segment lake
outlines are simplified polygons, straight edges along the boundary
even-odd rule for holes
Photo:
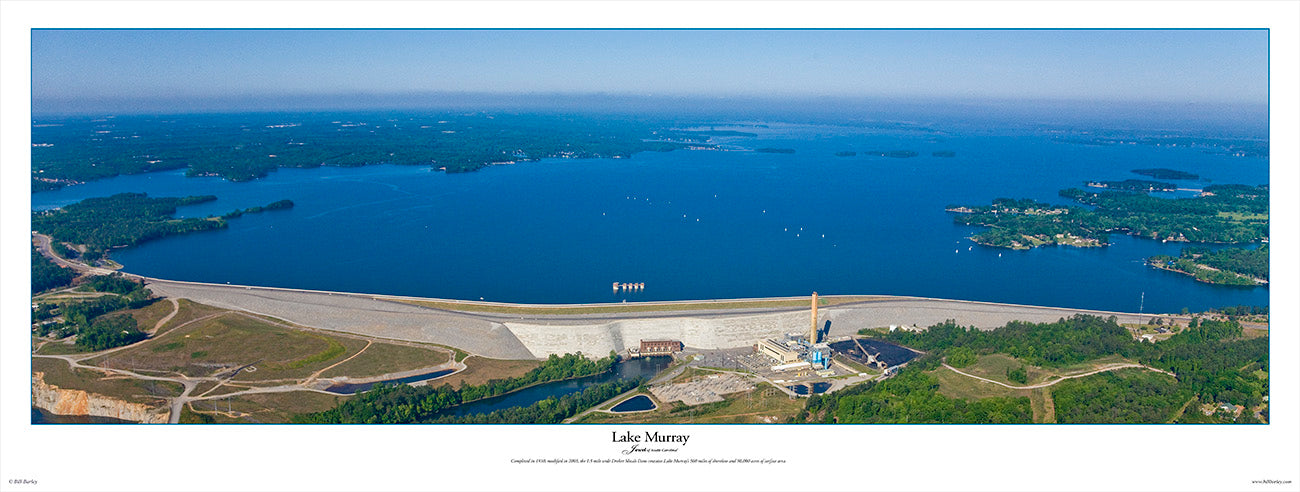
[[[1086,249],[1059,247],[1019,251],[980,247],[965,239],[981,229],[956,225],[944,208],[951,204],[985,205],[999,196],[1063,203],[1056,192],[1087,181],[1138,178],[1130,169],[1164,167],[1200,174],[1202,180],[1176,183],[1194,188],[1209,183],[1268,183],[1268,159],[1213,154],[1197,148],[1066,143],[1056,133],[1025,130],[958,132],[769,123],[768,128],[734,127],[760,136],[714,138],[731,151],[687,150],[639,153],[628,159],[555,159],[492,167],[465,174],[443,174],[424,167],[383,165],[358,168],[282,169],[261,180],[237,184],[217,178],[187,178],[179,171],[119,177],[33,195],[33,210],[121,192],[146,192],[153,196],[216,195],[219,200],[178,210],[183,216],[206,216],[291,198],[295,208],[233,218],[228,229],[163,239],[111,253],[131,273],[176,280],[523,303],[576,303],[726,298],[846,294],[891,294],[1133,312],[1173,312],[1235,305],[1269,305],[1268,287],[1236,288],[1195,283],[1189,277],[1145,267],[1143,257],[1177,253],[1183,245],[1115,235],[1111,247]],[[860,152],[910,150],[920,154],[912,159],[865,156]],[[645,283],[644,290],[621,293],[610,289],[613,282]],[[746,150],[766,147],[794,149],[795,153],[763,153]],[[841,151],[859,151],[855,157],[835,157]],[[934,157],[936,151],[953,151],[954,157]]]

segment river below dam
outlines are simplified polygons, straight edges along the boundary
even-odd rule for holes
[[[545,383],[529,387],[504,395],[478,400],[450,408],[440,413],[439,416],[459,416],[480,414],[513,407],[525,407],[548,398],[557,398],[582,391],[588,387],[622,379],[643,378],[649,380],[672,363],[672,357],[642,357],[623,361],[615,365],[613,369],[603,374],[567,380]]]

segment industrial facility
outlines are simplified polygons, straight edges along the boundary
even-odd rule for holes
[[[640,357],[663,356],[669,356],[680,351],[684,350],[684,343],[678,340],[643,340],[640,340],[639,348],[629,348],[629,354],[631,358]]]
[[[796,333],[790,333],[781,338],[764,339],[754,347],[757,352],[772,358],[776,363],[770,368],[774,372],[778,372],[803,369],[811,369],[817,371],[822,371],[830,368],[831,364],[832,351],[829,345],[819,340],[819,333],[817,293],[813,292],[812,299],[810,329],[806,337]]]

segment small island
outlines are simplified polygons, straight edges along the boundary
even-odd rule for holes
[[[1131,179],[1120,181],[1091,181],[1085,182],[1086,186],[1096,188],[1102,188],[1125,191],[1160,192],[1169,192],[1177,190],[1177,186],[1173,184],[1155,181]]]
[[[940,151],[935,151],[930,154],[934,157],[951,158],[956,156],[956,152],[949,150],[944,150]]]
[[[1200,177],[1195,174],[1182,171],[1164,168],[1152,168],[1148,169],[1137,169],[1130,171],[1134,173],[1150,177],[1154,179],[1177,180],[1196,180]]]
[[[838,151],[840,152],[835,152],[834,156],[841,157],[852,157],[857,155],[857,152],[853,151]]]
[[[895,158],[909,158],[916,157],[920,154],[914,151],[906,150],[881,151],[877,150],[875,151],[867,151],[862,153],[862,155]]]
[[[795,153],[795,149],[789,148],[777,148],[766,147],[754,149],[756,152],[765,153],[791,154]]]

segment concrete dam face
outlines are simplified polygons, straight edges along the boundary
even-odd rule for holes
[[[504,324],[533,355],[540,358],[579,350],[585,355],[602,356],[612,351],[620,352],[638,346],[641,339],[679,339],[688,347],[707,349],[730,348],[748,346],[763,338],[769,338],[793,331],[801,331],[807,322],[807,312],[792,312],[722,317],[680,317],[635,319],[586,324],[539,324],[523,322],[505,322]]]

